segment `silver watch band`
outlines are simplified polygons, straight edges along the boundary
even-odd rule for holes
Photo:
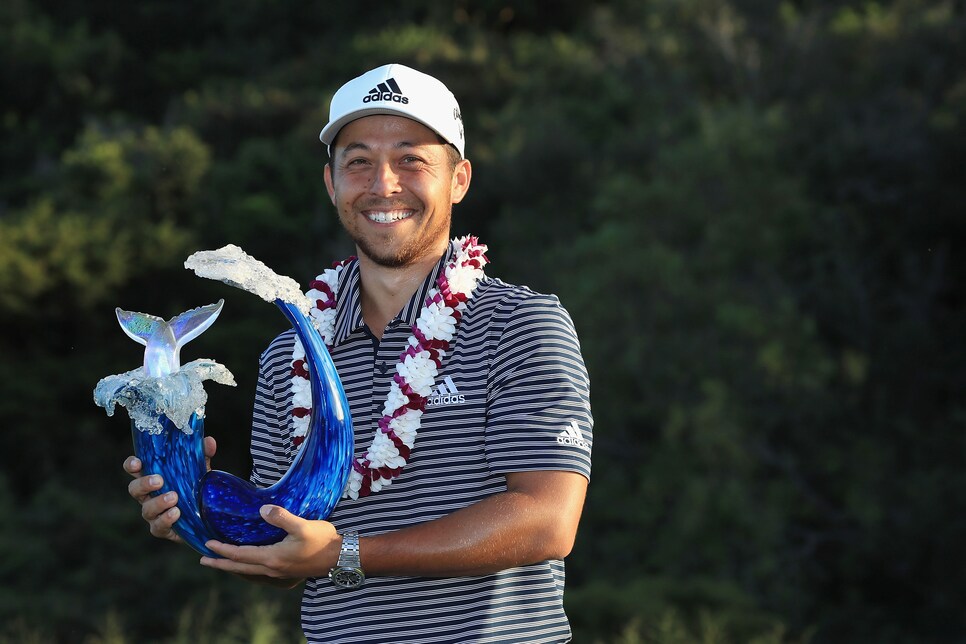
[[[359,535],[357,531],[349,531],[342,533],[343,540],[337,565],[339,567],[346,567],[361,568],[359,544]]]
[[[342,543],[337,565],[329,571],[329,578],[335,586],[345,589],[355,589],[361,587],[365,580],[365,574],[361,567],[359,543],[359,534],[355,531],[347,531],[342,534]]]

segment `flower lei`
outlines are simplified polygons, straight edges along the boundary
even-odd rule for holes
[[[487,247],[470,235],[450,241],[454,254],[425,300],[405,350],[400,355],[375,436],[365,455],[354,459],[344,496],[359,499],[388,486],[401,472],[411,454],[427,400],[435,383],[445,352],[449,349],[468,299],[483,275],[483,268],[489,261],[485,254]],[[356,257],[350,257],[317,276],[306,295],[314,304],[310,311],[310,318],[322,336],[327,347],[331,349],[335,333],[336,302],[342,270]],[[304,349],[297,339],[292,361],[293,423],[293,443],[298,447],[305,439],[310,422],[312,400]]]

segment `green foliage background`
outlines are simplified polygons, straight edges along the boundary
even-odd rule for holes
[[[576,322],[592,379],[596,423],[594,477],[577,547],[568,562],[568,606],[578,642],[946,642],[966,639],[966,479],[963,260],[958,254],[966,180],[966,7],[951,0],[823,1],[676,0],[533,3],[508,1],[368,3],[8,0],[0,6],[0,319],[0,641],[296,641],[298,594],[263,591],[200,569],[190,551],[153,541],[128,496],[120,464],[131,448],[126,420],[106,419],[90,398],[97,379],[138,365],[142,352],[117,330],[113,306],[169,316],[226,297],[225,315],[187,352],[214,357],[236,373],[238,390],[210,389],[209,432],[220,438],[219,468],[244,473],[257,355],[285,322],[270,306],[187,274],[181,263],[193,251],[233,243],[304,284],[330,261],[349,253],[321,184],[324,150],[317,139],[332,92],[346,79],[386,61],[404,62],[442,77],[460,98],[474,172],[473,191],[456,213],[454,233],[476,232],[491,246],[492,274],[560,295]]]

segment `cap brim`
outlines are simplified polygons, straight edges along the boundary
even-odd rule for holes
[[[388,107],[373,107],[352,111],[327,124],[320,133],[319,140],[328,146],[331,146],[338,133],[344,126],[353,121],[367,116],[380,115],[400,116],[417,122],[431,130],[448,143],[452,144],[444,134],[424,121],[405,111]]]

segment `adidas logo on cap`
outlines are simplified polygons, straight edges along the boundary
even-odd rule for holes
[[[453,145],[463,157],[465,152],[465,143],[461,113],[455,96],[441,81],[427,74],[400,64],[393,63],[376,68],[347,82],[333,95],[329,110],[329,120],[318,136],[328,147],[332,145],[340,129],[353,120],[371,115],[398,115],[417,121],[434,131],[448,143]]]
[[[377,86],[372,88],[362,100],[363,104],[377,101],[390,101],[403,104],[404,105],[409,103],[408,97],[404,96],[399,86],[394,78],[390,78],[383,82],[379,83]]]

